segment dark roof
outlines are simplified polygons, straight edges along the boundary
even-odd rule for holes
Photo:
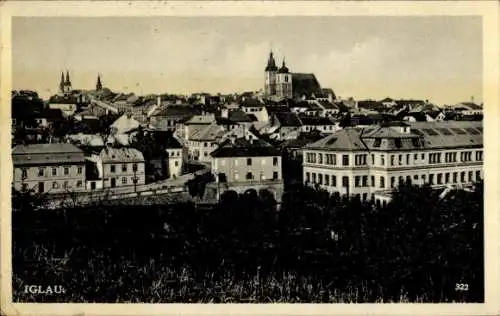
[[[278,112],[274,113],[274,116],[278,121],[281,126],[287,126],[298,127],[302,126],[302,123],[299,117],[296,113],[290,112]]]
[[[190,105],[170,105],[166,107],[161,109],[152,116],[156,116],[175,117],[186,117],[198,114],[200,113],[200,110]]]
[[[239,139],[232,140],[230,139],[223,143],[215,150],[210,155],[215,158],[228,157],[258,157],[281,156],[280,152],[270,144],[260,139],[255,140],[251,141],[244,138],[237,138]]]
[[[316,149],[333,150],[356,151],[367,150],[365,145],[360,138],[361,130],[356,128],[352,128],[348,127],[338,131],[318,141],[311,144],[306,145],[306,148]]]
[[[174,149],[178,149],[183,148],[179,141],[175,138],[172,131],[162,131],[154,130],[154,131],[149,132],[153,134],[153,138],[157,144],[158,144],[165,147],[164,148]]]
[[[246,98],[240,102],[240,106],[245,107],[261,107],[265,105],[259,100],[255,98]]]
[[[303,95],[309,96],[314,93],[320,93],[322,90],[320,85],[314,74],[310,73],[292,73],[292,81],[293,93],[295,97],[300,97]]]
[[[270,52],[267,65],[265,69],[265,71],[276,71],[277,69],[277,68],[274,57],[272,52]]]
[[[336,104],[332,103],[328,101],[318,101],[319,104],[325,109],[339,109],[339,106]]]
[[[18,145],[12,149],[12,158],[14,165],[27,164],[31,165],[53,163],[80,163],[84,162],[84,155],[82,150],[71,144],[65,143],[50,143],[46,144]]]
[[[302,121],[303,125],[311,125],[315,126],[320,125],[332,125],[334,124],[329,118],[316,116],[300,116],[300,120]]]
[[[248,116],[252,122],[254,122],[258,121],[257,117],[253,114],[247,114],[247,118]]]
[[[228,112],[229,120],[233,122],[252,122],[252,121],[248,115],[246,113],[239,109],[236,109]]]

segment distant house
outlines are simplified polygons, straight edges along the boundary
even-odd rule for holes
[[[116,134],[125,134],[136,129],[140,126],[140,123],[136,120],[133,117],[131,113],[126,113],[121,116],[115,121],[111,124],[111,128],[113,128],[116,132]]]
[[[479,115],[483,115],[483,108],[482,106],[472,102],[464,102],[457,104],[454,108],[455,111],[460,113],[461,115],[468,116]]]
[[[282,181],[281,162],[281,156],[280,152],[267,142],[259,139],[254,139],[238,138],[236,139],[229,139],[213,152],[211,153],[212,159],[212,171],[216,176],[216,181],[224,183],[247,182],[271,180],[278,181]]]
[[[379,101],[386,109],[392,108],[392,107],[396,106],[397,103],[396,102],[394,99],[387,97]]]
[[[340,129],[338,122],[334,122],[332,119],[325,117],[319,117],[303,116],[299,118],[302,122],[301,131],[306,132],[317,130],[323,133],[332,133]]]
[[[140,151],[132,148],[112,148],[106,147],[99,153],[100,164],[102,164],[103,180],[103,187],[108,188],[123,187],[145,184],[145,163],[143,155]]]
[[[171,105],[163,106],[155,111],[149,118],[149,123],[153,126],[158,130],[175,130],[176,124],[181,121],[185,121],[194,115],[200,114],[202,112],[190,105],[185,105]]]
[[[270,122],[273,128],[271,131],[275,136],[275,138],[279,140],[295,138],[303,125],[301,120],[297,114],[292,112],[276,112],[271,118]]]
[[[44,128],[48,128],[54,125],[54,124],[58,124],[64,121],[65,119],[63,113],[60,109],[56,109],[44,108],[40,113],[35,115],[35,119],[38,126]]]
[[[22,190],[33,189],[41,193],[60,193],[68,191],[80,191],[85,189],[84,185],[85,179],[85,160],[83,151],[71,144],[59,143],[47,144],[19,145],[13,148],[12,153],[12,158],[14,170],[13,179],[13,187],[18,190]]]
[[[247,114],[253,114],[258,120],[259,121],[266,121],[269,119],[269,115],[265,106],[265,104],[258,99],[252,98],[243,98],[241,102],[240,103],[240,107],[243,112]]]

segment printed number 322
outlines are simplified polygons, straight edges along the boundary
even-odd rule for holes
[[[468,286],[469,288],[468,284],[464,284],[458,283],[455,286],[455,291],[468,291]]]

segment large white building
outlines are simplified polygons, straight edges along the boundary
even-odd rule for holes
[[[310,185],[317,185],[331,192],[338,192],[343,195],[360,195],[363,200],[374,199],[387,193],[406,180],[416,184],[429,183],[434,186],[460,187],[469,185],[483,178],[483,133],[482,122],[472,121],[445,121],[439,122],[394,123],[364,128],[345,128],[303,148],[303,170],[304,182]]]

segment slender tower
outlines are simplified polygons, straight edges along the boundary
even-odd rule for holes
[[[64,85],[65,87],[65,92],[69,93],[71,91],[72,87],[71,81],[70,80],[69,71],[66,72],[66,77]]]
[[[265,96],[272,96],[276,94],[276,74],[278,69],[273,55],[273,54],[272,50],[269,55],[268,61],[265,70]]]
[[[59,85],[59,92],[60,94],[64,94],[65,92],[65,85],[64,76],[64,72],[61,72],[61,77]]]
[[[96,87],[96,91],[98,91],[102,90],[102,85],[100,77],[100,76],[98,73]]]

